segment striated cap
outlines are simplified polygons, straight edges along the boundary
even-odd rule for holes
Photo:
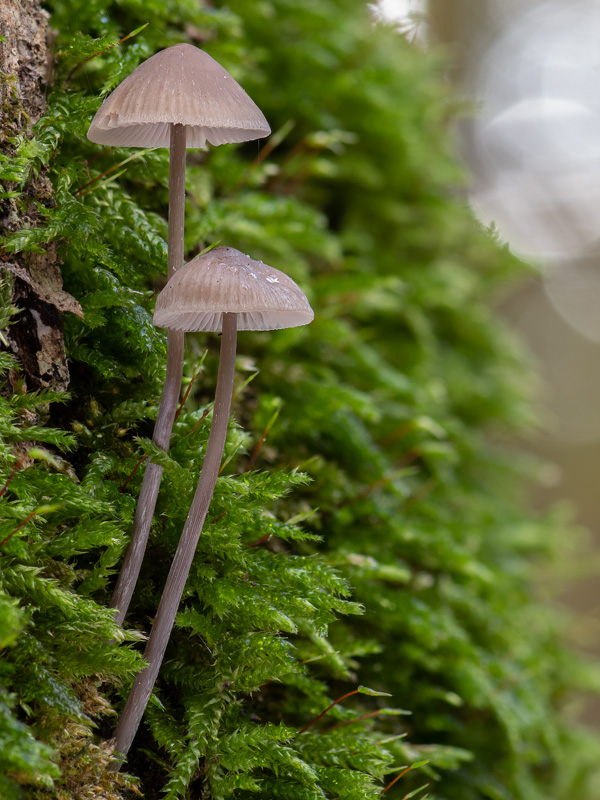
[[[179,44],[161,51],[137,67],[105,100],[93,119],[87,135],[91,141],[106,145],[140,147],[169,147],[170,125],[176,123],[186,125],[186,142],[188,148],[203,147],[207,142],[214,145],[254,140],[269,135],[270,128],[262,112],[226,70],[205,52],[189,44]]]
[[[205,254],[198,256],[176,271],[157,298],[153,323],[159,327],[183,331],[221,331],[223,312],[238,314],[238,330],[271,330],[301,326],[313,321],[314,314],[305,295],[293,280],[282,272],[229,247],[218,247]]]

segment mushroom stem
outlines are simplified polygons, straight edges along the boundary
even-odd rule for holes
[[[186,126],[181,124],[171,124],[170,133],[169,197],[168,234],[168,266],[167,279],[171,278],[174,273],[184,262],[184,232],[185,210],[185,177],[186,155]]]
[[[138,578],[146,547],[162,476],[163,468],[151,462],[146,466],[132,527],[131,538],[109,606],[115,610],[115,621],[122,625]],[[169,212],[168,219],[168,267],[167,278],[171,277],[184,261],[185,174],[186,154],[186,129],[184,125],[172,124],[170,132]],[[168,447],[178,402],[183,372],[184,332],[170,330],[168,334],[166,376],[153,435],[153,443],[166,452]]]
[[[116,728],[113,739],[115,751],[122,756],[126,756],[139,726],[159,671],[192,563],[195,552],[213,494],[219,471],[226,439],[235,368],[237,329],[237,313],[223,313],[221,350],[213,415],[206,453],[197,487],[166,582],[144,654],[148,666],[137,675]],[[122,761],[114,761],[111,766],[112,771],[118,771]]]

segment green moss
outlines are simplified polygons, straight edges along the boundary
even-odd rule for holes
[[[84,135],[102,96],[155,50],[185,39],[202,45],[231,71],[265,112],[280,143],[263,162],[256,143],[189,154],[186,244],[189,257],[218,239],[288,272],[305,287],[317,311],[309,328],[240,336],[237,387],[227,457],[159,682],[127,765],[144,797],[195,798],[373,798],[407,765],[416,764],[386,794],[399,799],[429,782],[429,796],[438,800],[588,798],[598,742],[577,732],[559,714],[574,676],[575,657],[561,645],[555,614],[534,600],[530,562],[552,562],[565,524],[530,518],[522,507],[518,464],[493,441],[532,422],[523,357],[490,309],[490,301],[524,270],[478,226],[455,192],[462,178],[453,158],[446,123],[454,112],[436,62],[383,26],[373,27],[362,3],[337,0],[218,3],[208,10],[191,0],[51,1],[52,25],[58,32],[56,81],[45,116],[5,169],[19,170],[19,187],[49,164],[56,199],[40,226],[7,235],[8,253],[59,243],[66,289],[82,304],[86,319],[64,316],[71,377],[69,396],[15,394],[0,401],[0,484],[12,476],[0,503],[0,614],[5,648],[0,662],[7,776],[3,797],[131,797],[131,784],[106,772],[106,739],[141,661],[139,639],[148,631],[201,466],[216,370],[216,337],[189,338],[186,355],[186,382],[203,365],[175,429],[169,455],[155,453],[150,438],[164,372],[165,338],[150,322],[155,289],[164,279],[168,164],[166,152],[97,148]],[[106,606],[127,540],[143,467],[135,466],[149,452],[166,469],[146,561],[124,633],[114,626]],[[304,733],[296,732],[360,683],[393,697],[353,695]],[[34,441],[47,457],[17,462]],[[123,44],[88,58],[148,22],[148,26]]]

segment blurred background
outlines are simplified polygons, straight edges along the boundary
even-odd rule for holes
[[[540,484],[531,488],[535,504],[542,509],[558,501],[571,502],[574,518],[590,531],[597,557],[581,558],[572,567],[561,596],[577,612],[571,634],[578,646],[600,655],[600,590],[597,577],[600,554],[600,275],[598,264],[600,248],[597,214],[600,198],[600,0],[381,0],[375,12],[395,22],[403,34],[425,45],[443,46],[448,57],[448,77],[476,107],[472,116],[459,130],[460,147],[469,173],[469,199],[481,221],[496,228],[502,241],[535,268],[530,280],[503,302],[501,310],[524,338],[532,356],[532,366],[540,376],[540,435],[528,444],[546,463]],[[582,717],[600,726],[600,703],[584,703]]]

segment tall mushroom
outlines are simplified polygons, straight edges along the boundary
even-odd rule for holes
[[[205,52],[189,44],[178,44],[158,53],[140,65],[106,98],[93,120],[87,134],[91,141],[106,145],[140,147],[170,147],[168,242],[168,279],[184,262],[185,149],[226,143],[247,141],[268,136],[270,128],[261,111],[228,72]],[[126,614],[138,576],[146,547],[162,474],[162,467],[150,462],[145,471],[132,528],[131,539],[110,604],[116,610],[115,619],[120,625]],[[183,369],[184,333],[172,330],[168,333],[166,376],[152,441],[163,450],[167,451],[179,395]]]
[[[306,296],[288,276],[229,247],[219,247],[190,261],[171,278],[157,299],[154,320],[157,326],[178,331],[222,331],[221,352],[212,422],[204,462],[197,487],[167,579],[144,654],[148,666],[137,675],[114,734],[114,749],[123,756],[127,754],[144,712],[158,674],[216,483],[225,443],[232,394],[236,349],[237,330],[274,330],[308,324],[314,316]]]

